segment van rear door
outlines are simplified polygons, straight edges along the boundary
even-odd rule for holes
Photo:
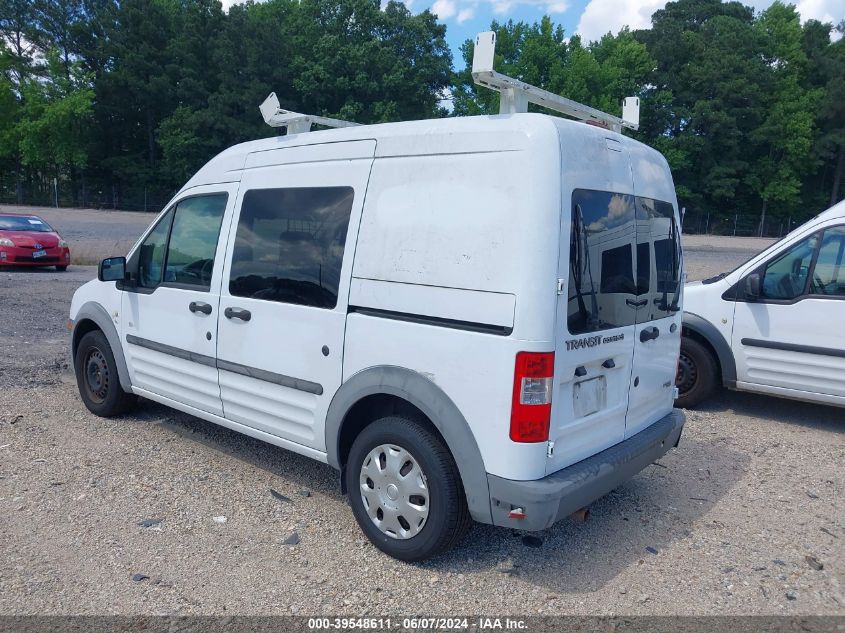
[[[627,151],[617,142],[611,150],[608,139],[598,136],[596,146],[571,160],[579,163],[583,160],[590,168],[574,172],[573,181],[586,187],[564,187],[561,220],[561,239],[558,274],[560,279],[556,318],[555,390],[553,394],[549,453],[546,472],[551,473],[586,458],[623,440],[633,357],[637,310],[636,257],[637,232],[634,198]]]
[[[636,434],[670,412],[674,403],[674,388],[681,334],[681,281],[682,258],[679,217],[671,177],[665,163],[658,161],[659,154],[642,146],[635,146],[631,151],[632,166],[636,196],[637,240],[637,282],[640,301],[638,308],[630,393],[625,429],[625,438]]]

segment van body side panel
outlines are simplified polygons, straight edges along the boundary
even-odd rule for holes
[[[459,329],[463,323],[470,330],[476,324],[480,330],[487,326],[504,334],[513,330],[516,297],[512,294],[478,291],[353,278],[351,283],[349,303],[350,307],[375,310],[401,317],[429,317],[434,321],[440,320],[451,323]]]
[[[435,383],[460,410],[475,437],[487,472],[511,479],[535,479],[544,475],[546,442],[523,444],[510,441],[510,418],[515,358],[518,351],[552,351],[560,200],[559,149],[555,128],[546,124],[522,140],[525,149],[513,152],[386,158],[375,158],[367,194],[353,269],[351,306],[399,312],[420,312],[426,319],[403,320],[365,310],[352,312],[347,319],[344,355],[344,380],[372,366],[393,365],[410,369]],[[512,332],[492,332],[470,327],[477,323],[512,328]]]
[[[486,472],[510,479],[535,479],[544,475],[546,443],[517,444],[509,440],[509,426],[515,353],[523,349],[530,351],[545,351],[548,345],[516,341],[511,338],[432,325],[394,320],[354,312],[348,315],[344,356],[344,383],[359,372],[378,366],[396,366],[406,368],[426,378],[443,391],[464,416],[478,445]]]
[[[545,125],[534,127],[522,135],[524,150],[509,152],[375,158],[352,274],[354,278],[515,295],[514,337],[552,343],[559,220],[559,148],[555,127],[545,118],[538,119]]]

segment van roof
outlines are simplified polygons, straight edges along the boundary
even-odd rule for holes
[[[842,200],[817,216],[816,219],[822,221],[830,219],[845,217],[845,200]]]
[[[192,177],[182,190],[201,185],[239,180],[249,154],[286,148],[369,139],[376,141],[375,158],[385,157],[516,151],[526,149],[536,137],[557,133],[557,127],[570,127],[568,136],[594,137],[598,135],[615,138],[626,144],[643,145],[637,141],[612,131],[572,120],[536,113],[520,113],[505,115],[458,117],[356,126],[266,138],[234,145],[214,157]]]

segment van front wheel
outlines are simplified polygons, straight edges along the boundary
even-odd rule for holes
[[[470,524],[470,519],[463,488],[454,459],[438,437],[424,426],[404,417],[390,416],[371,423],[355,439],[346,464],[346,478],[352,511],[361,529],[375,546],[392,557],[408,562],[419,561],[448,550],[463,536]]]
[[[101,331],[95,330],[85,334],[80,341],[75,354],[74,365],[79,394],[88,410],[101,417],[110,417],[124,413],[132,407],[137,400],[135,395],[124,392],[120,384],[116,364],[113,353],[106,337]]]
[[[674,404],[681,408],[692,408],[710,396],[715,388],[718,374],[718,367],[712,353],[700,342],[692,338],[684,336],[681,341],[681,348],[676,377],[676,385],[679,395]]]

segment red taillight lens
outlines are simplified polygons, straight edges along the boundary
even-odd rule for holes
[[[510,436],[511,441],[525,443],[547,441],[549,434],[554,368],[554,352],[535,353],[531,352],[519,352],[516,357],[513,391]]]

